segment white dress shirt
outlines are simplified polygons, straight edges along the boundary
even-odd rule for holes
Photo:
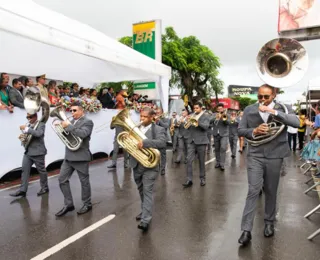
[[[142,124],[139,128],[142,132],[143,134],[147,134],[145,133],[151,128],[152,124],[147,125],[149,126],[144,126]]]
[[[259,113],[264,122],[267,123],[268,119],[268,118],[270,114],[269,112],[261,112],[259,109]],[[267,107],[273,109],[275,105],[275,102],[272,101]],[[276,116],[278,114],[276,110],[275,113]]]

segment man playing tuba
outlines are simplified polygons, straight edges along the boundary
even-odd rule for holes
[[[64,196],[64,206],[56,215],[58,218],[66,214],[66,213],[75,209],[69,182],[69,180],[76,169],[80,179],[83,205],[81,209],[77,212],[79,215],[86,213],[92,209],[91,198],[91,188],[89,178],[89,163],[92,159],[92,155],[89,149],[89,144],[93,127],[93,121],[85,117],[84,111],[80,103],[76,102],[71,105],[70,111],[74,120],[70,123],[69,121],[62,121],[61,126],[69,133],[82,139],[81,147],[74,151],[66,147],[65,158],[60,169],[59,182],[60,188]]]
[[[28,135],[32,135],[32,139],[27,147],[23,157],[22,166],[21,184],[20,189],[16,192],[9,195],[17,198],[18,196],[25,197],[28,189],[28,182],[32,165],[35,164],[37,170],[39,173],[41,190],[36,194],[39,196],[49,192],[48,186],[47,175],[48,175],[45,166],[45,156],[47,152],[44,141],[45,131],[45,123],[40,122],[36,130],[34,128],[38,120],[37,113],[32,115],[27,113],[28,126],[24,125],[20,126],[20,130],[24,133],[18,137],[21,140],[23,145],[26,140]]]
[[[141,163],[131,156],[130,157],[130,165],[133,170],[134,178],[138,188],[141,200],[141,212],[137,217],[136,215],[136,220],[141,222],[138,226],[138,228],[144,231],[148,231],[149,224],[152,218],[153,194],[153,187],[156,179],[159,173],[159,165],[153,168],[145,168]],[[140,117],[141,125],[139,128],[142,132],[147,138],[143,140],[138,143],[138,149],[146,148],[165,149],[166,145],[166,137],[165,128],[156,125],[152,123],[155,113],[151,108],[145,106],[140,113]]]

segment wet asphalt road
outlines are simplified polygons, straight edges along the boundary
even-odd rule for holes
[[[148,233],[144,234],[138,229],[135,217],[140,211],[140,200],[130,170],[123,170],[123,159],[118,159],[118,170],[107,170],[110,161],[93,164],[90,168],[92,192],[93,212],[77,217],[76,210],[61,218],[57,218],[53,215],[63,206],[63,198],[58,185],[57,176],[50,179],[50,196],[37,197],[36,193],[40,187],[38,182],[30,184],[27,198],[15,200],[9,196],[10,190],[0,191],[1,230],[0,243],[0,260],[18,260],[31,259],[78,232],[111,214],[117,214],[114,219],[69,245],[48,258],[60,260],[103,259],[117,259],[121,260],[132,259],[142,260],[219,259],[223,260],[244,259],[282,260],[289,259],[320,259],[320,236],[309,242],[306,237],[320,227],[320,215],[315,214],[309,220],[302,218],[306,213],[320,203],[316,193],[302,194],[307,187],[303,182],[308,178],[302,175],[299,167],[298,156],[293,155],[287,162],[286,175],[281,178],[275,237],[266,239],[263,235],[263,195],[259,202],[254,226],[252,243],[246,248],[241,248],[237,242],[240,232],[240,221],[247,191],[246,164],[245,155],[238,154],[236,160],[232,160],[228,152],[225,172],[215,169],[215,161],[207,164],[207,183],[205,187],[200,187],[197,171],[199,166],[195,164],[195,175],[193,187],[184,190],[181,184],[185,181],[185,164],[177,165],[172,162],[172,151],[167,151],[168,165],[167,174],[158,178],[155,189],[153,220]],[[70,180],[76,209],[81,208],[80,183],[76,173]]]

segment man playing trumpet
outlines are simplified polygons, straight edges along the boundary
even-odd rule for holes
[[[33,129],[38,121],[37,115],[36,113],[32,115],[27,113],[28,126],[24,125],[20,126],[20,130],[24,133],[18,137],[22,142],[24,146],[26,139],[28,135],[32,135],[32,138],[28,146],[27,146],[23,157],[22,166],[21,184],[20,189],[16,192],[9,195],[17,198],[18,196],[25,197],[28,189],[28,184],[31,168],[34,163],[38,172],[39,172],[41,190],[36,194],[39,196],[49,192],[48,186],[47,173],[45,166],[45,156],[47,152],[44,141],[45,131],[45,123],[40,122],[37,129]]]
[[[229,132],[229,124],[228,117],[225,110],[224,109],[224,105],[221,103],[219,103],[216,108],[216,112],[212,119],[214,121],[213,124],[213,131],[214,141],[216,160],[217,162],[215,168],[220,168],[222,172],[223,171],[224,171],[227,146],[228,142]]]

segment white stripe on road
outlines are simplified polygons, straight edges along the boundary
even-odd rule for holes
[[[210,163],[215,161],[216,159],[216,157],[214,157],[209,160],[205,162],[205,166],[206,165]],[[231,151],[229,150],[225,153],[229,153]]]
[[[87,234],[103,225],[112,220],[115,216],[116,215],[112,214],[88,227],[70,237],[56,245],[35,257],[30,260],[42,260],[47,258],[52,255],[61,250],[70,244],[74,242]]]

